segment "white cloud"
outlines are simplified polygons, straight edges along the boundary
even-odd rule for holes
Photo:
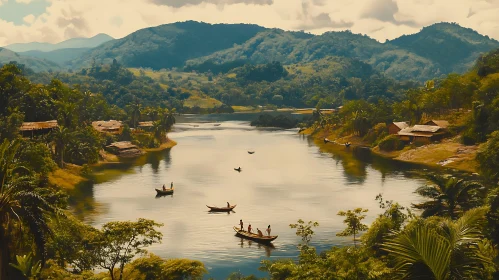
[[[44,42],[58,42],[74,36],[93,36],[99,33],[106,33],[116,38],[123,37],[141,28],[179,21],[194,20],[212,23],[250,23],[290,30],[305,29],[310,32],[318,34],[328,31],[349,29],[356,33],[366,34],[378,40],[392,39],[403,34],[417,32],[424,26],[443,21],[456,22],[466,27],[472,28],[485,35],[499,39],[499,0],[331,0],[190,0],[186,1],[174,0],[48,0],[50,4],[45,13],[35,18],[26,15],[24,20],[29,25],[15,25],[0,19],[0,46],[12,43],[37,41]],[[381,3],[378,7],[372,6],[372,2]],[[31,0],[15,0],[25,2]],[[0,0],[0,6],[5,0]]]
[[[18,3],[28,4],[32,2],[32,0],[14,0]]]
[[[28,14],[30,15],[25,16],[23,19],[24,22],[30,24],[32,24],[35,20],[35,16],[32,14]]]

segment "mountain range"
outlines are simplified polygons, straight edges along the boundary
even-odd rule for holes
[[[18,53],[32,51],[49,52],[62,49],[83,48],[93,48],[98,46],[106,42],[113,40],[114,38],[106,34],[102,34],[102,33],[89,38],[74,38],[66,40],[56,44],[35,42],[29,43],[22,43],[12,44],[2,47]]]
[[[140,67],[156,69],[180,68],[187,66],[190,70],[207,63],[216,64],[229,64],[236,61],[253,64],[260,64],[272,61],[278,61],[286,65],[311,62],[332,56],[356,59],[371,65],[374,69],[398,80],[411,80],[422,81],[454,72],[463,73],[472,66],[480,54],[499,48],[499,42],[470,29],[462,27],[454,23],[438,23],[424,28],[418,33],[402,36],[393,40],[381,43],[365,35],[353,33],[349,31],[335,32],[327,32],[321,35],[272,29],[250,24],[210,24],[191,21],[163,25],[139,30],[121,39],[112,40],[108,35],[96,36],[110,40],[90,49],[88,45],[78,43],[79,38],[70,40],[55,45],[65,45],[64,50],[59,49],[48,52],[33,51],[20,53],[20,57],[32,57],[56,63],[65,69],[70,68],[76,69],[89,67],[94,63],[110,63],[115,59],[126,67]],[[9,46],[19,50],[18,44]],[[68,45],[74,48],[68,50]]]

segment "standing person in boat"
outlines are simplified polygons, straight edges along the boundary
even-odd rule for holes
[[[230,204],[231,203],[227,202],[227,208],[230,208]]]
[[[268,227],[266,230],[266,231],[268,235],[269,237],[271,233],[271,228],[269,224]]]
[[[259,237],[263,237],[263,233],[261,232],[262,231],[257,228],[258,235]]]
[[[249,224],[248,229],[248,233],[251,233],[251,228],[252,230],[251,224]]]
[[[241,218],[240,221],[241,231],[243,231],[243,222]]]
[[[166,191],[165,184],[163,186],[163,191]]]
[[[171,182],[170,190],[171,189],[173,189],[173,182]]]

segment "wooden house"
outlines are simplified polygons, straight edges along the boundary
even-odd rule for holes
[[[438,126],[428,125],[417,125],[403,129],[397,133],[402,141],[411,142],[429,143],[433,141],[441,140],[446,134],[445,130]]]
[[[129,141],[123,141],[119,142],[115,142],[105,147],[106,151],[119,156],[122,157],[134,157],[142,155],[143,153],[137,146],[133,144]]]
[[[102,133],[106,132],[107,133],[116,134],[120,134],[123,128],[122,121],[110,120],[108,121],[96,121],[92,122],[92,127],[96,130]]]
[[[152,131],[152,130],[154,126],[154,122],[152,121],[148,121],[144,122],[139,122],[138,124],[138,128],[144,131]]]
[[[398,134],[398,132],[410,126],[409,125],[407,122],[392,122],[392,123],[388,125],[388,131],[390,135],[397,134]]]
[[[22,136],[25,137],[32,137],[46,134],[50,133],[53,129],[57,128],[58,126],[57,120],[49,120],[51,121],[37,122],[23,122],[19,130]]]

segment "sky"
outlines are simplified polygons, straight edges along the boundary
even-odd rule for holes
[[[365,34],[382,42],[402,35],[416,33],[423,27],[439,22],[456,22],[462,26],[471,28],[492,38],[499,39],[499,0],[0,0],[0,46],[14,43],[41,42],[56,43],[73,37],[90,37],[101,33],[105,33],[115,38],[121,38],[139,29],[180,21],[193,20],[211,23],[251,23],[271,28],[280,28],[286,30],[302,30],[316,34],[321,34],[327,31],[338,31],[348,29],[355,33]]]

